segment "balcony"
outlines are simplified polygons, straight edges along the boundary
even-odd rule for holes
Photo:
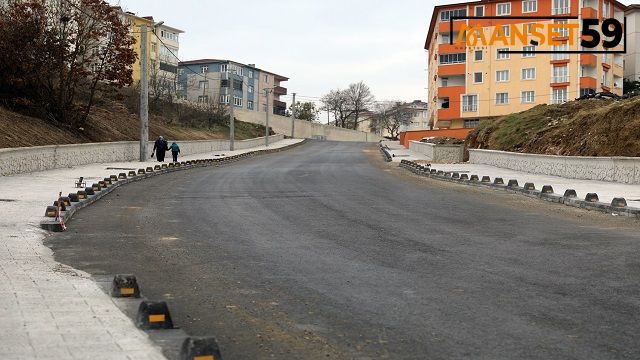
[[[438,109],[438,119],[441,120],[456,119],[460,117],[460,109],[461,101],[460,103],[461,96],[465,91],[465,86],[450,86],[446,87],[438,87],[437,98],[449,98],[449,108]]]
[[[583,76],[581,77],[580,78],[580,88],[584,88],[595,89],[597,86],[597,81],[595,77],[587,76]]]
[[[580,64],[583,66],[596,66],[597,64],[597,59],[596,55],[592,54],[580,54]]]
[[[443,43],[438,45],[438,53],[441,54],[459,53],[467,51],[466,50],[466,45],[456,44]],[[456,39],[453,40],[456,41]]]
[[[476,102],[472,103],[464,104],[462,106],[462,112],[477,112],[478,110],[478,103]]]
[[[465,62],[460,64],[440,65],[438,67],[438,75],[439,77],[443,76],[454,75],[465,75],[466,71],[466,66]]]
[[[275,86],[274,89],[274,95],[278,96],[283,95],[287,95],[287,88],[286,88],[279,86]]]
[[[583,7],[581,10],[581,14],[582,18],[586,18],[597,19],[597,17],[598,19],[597,10],[591,7]]]
[[[450,21],[441,21],[438,26],[438,32],[441,33],[449,33],[450,31]],[[453,32],[458,32],[461,28],[463,24],[466,24],[465,20],[457,20],[453,22]]]
[[[273,113],[277,115],[285,115],[287,107],[286,106],[286,102],[284,102],[277,100],[273,100]]]

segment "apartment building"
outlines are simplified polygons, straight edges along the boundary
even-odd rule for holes
[[[476,39],[482,34],[488,40],[497,32],[501,32],[509,39],[512,25],[522,29],[522,33],[531,36],[534,24],[541,24],[547,29],[550,24],[573,24],[579,27],[582,18],[615,18],[623,22],[625,6],[616,1],[598,0],[520,0],[504,1],[482,0],[471,2],[436,6],[432,15],[425,47],[428,52],[428,111],[429,121],[436,128],[471,128],[477,126],[480,120],[526,110],[538,104],[553,104],[566,102],[587,93],[607,91],[622,95],[623,54],[533,54],[526,51],[558,51],[581,50],[579,37],[580,29],[570,32],[568,27],[560,29],[552,39],[560,45],[550,45],[546,42],[536,47],[528,42],[518,46],[496,42],[478,43],[474,46],[456,42],[464,26],[477,27]],[[579,20],[510,19],[509,16],[577,16]],[[506,19],[469,19],[453,21],[454,45],[450,44],[450,19],[455,16],[504,17]],[[521,54],[505,54],[498,50],[525,51]],[[623,50],[622,44],[612,50]],[[601,46],[592,50],[603,50]],[[572,34],[573,44],[569,41]]]
[[[175,87],[175,80],[177,72],[179,51],[179,37],[184,31],[178,29],[164,24],[164,22],[156,22],[152,16],[138,16],[134,13],[125,11],[118,7],[114,7],[114,10],[118,11],[124,22],[129,26],[131,35],[135,38],[134,50],[137,56],[135,63],[131,66],[133,71],[132,76],[134,84],[139,82],[141,78],[141,69],[142,41],[141,26],[146,25],[147,29],[146,44],[147,52],[149,80],[157,80],[163,82],[165,87]],[[150,84],[150,91],[153,91],[154,86]]]
[[[178,84],[177,92],[179,97],[195,103],[209,103],[216,102],[222,104],[233,103],[235,107],[256,111],[266,112],[270,106],[273,113],[279,115],[284,115],[286,110],[286,102],[280,100],[280,96],[287,95],[287,89],[280,84],[289,78],[257,68],[254,64],[244,64],[230,60],[208,59],[190,61],[181,62],[178,67]],[[267,91],[271,103],[267,107]]]
[[[429,129],[428,107],[427,103],[420,100],[415,100],[409,103],[405,103],[403,107],[410,111],[411,117],[409,122],[407,126],[403,126],[401,130],[402,131],[420,130]]]
[[[627,50],[624,56],[624,78],[625,78],[631,81],[640,81],[640,4],[633,4],[628,6],[625,12],[627,23]]]

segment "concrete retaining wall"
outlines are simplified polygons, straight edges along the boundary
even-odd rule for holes
[[[306,138],[323,137],[327,140],[338,141],[373,142],[378,142],[384,138],[372,133],[346,129],[336,127],[327,125],[300,120],[296,120],[294,126],[294,138]],[[270,126],[274,132],[291,136],[292,118],[276,115],[270,115]],[[264,125],[266,121],[264,112],[252,111],[244,109],[235,109],[235,117],[239,120],[246,122],[257,124]]]
[[[98,163],[126,161],[133,161],[139,159],[139,142],[109,142],[107,143],[93,143],[66,145],[59,145],[19,148],[0,149],[0,175],[9,175],[21,173],[26,173],[93,163]],[[190,155],[194,154],[229,150],[229,140],[201,140],[199,141],[179,141],[181,155]],[[264,144],[264,137],[234,142],[236,149],[245,149],[259,146]],[[270,142],[276,142],[284,139],[284,134],[270,136]],[[153,142],[149,142],[149,151],[153,150]]]
[[[634,184],[640,184],[640,158],[630,157],[594,157],[562,156],[516,153],[492,150],[469,149],[469,162],[475,164],[481,164],[538,174],[553,175],[568,178],[607,181]]]
[[[410,150],[426,156],[428,160],[434,163],[458,163],[463,161],[464,151],[464,145],[441,145],[426,143],[415,141],[409,141],[409,148]]]

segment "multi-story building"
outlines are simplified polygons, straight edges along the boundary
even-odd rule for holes
[[[141,25],[146,25],[147,29],[146,44],[147,52],[149,80],[160,80],[167,83],[165,86],[174,87],[177,70],[179,50],[179,36],[183,31],[164,24],[164,22],[155,22],[153,17],[149,16],[138,16],[131,12],[124,11],[119,7],[114,7],[115,10],[120,12],[122,19],[129,25],[131,35],[135,38],[134,50],[137,56],[135,63],[131,66],[133,71],[132,76],[134,85],[141,80],[141,66],[140,66],[142,50],[141,41],[142,37],[141,30]],[[153,91],[154,84],[150,84],[150,91]]]
[[[411,112],[411,116],[410,120],[407,126],[403,126],[401,130],[403,131],[418,130],[429,129],[428,116],[428,104],[420,100],[414,100],[413,102],[404,104],[403,107]]]
[[[180,62],[178,69],[178,96],[191,102],[211,104],[215,102],[223,104],[233,103],[235,107],[256,111],[267,112],[267,94],[272,101],[270,105],[274,114],[284,115],[286,108],[286,103],[280,100],[280,96],[287,94],[287,89],[281,86],[281,82],[289,80],[288,78],[257,68],[254,63],[246,65],[235,61],[212,59],[202,59],[190,61]]]
[[[640,81],[640,4],[633,4],[628,6],[625,12],[627,23],[627,28],[626,32],[627,38],[627,48],[624,57],[624,77],[631,81]]]
[[[537,54],[533,53],[505,54],[500,50],[523,51],[556,51],[581,50],[579,30],[570,32],[569,26],[579,26],[582,18],[615,18],[623,22],[625,6],[616,1],[598,0],[481,0],[481,1],[435,6],[424,49],[428,50],[428,70],[429,122],[436,128],[452,128],[475,127],[480,120],[526,110],[538,104],[562,103],[588,93],[607,91],[622,95],[623,54]],[[471,46],[456,41],[464,27],[478,28],[486,39],[490,39],[499,25],[505,36],[510,37],[511,25],[518,26],[526,36],[530,36],[534,30],[533,24],[540,24],[547,30],[550,23],[561,24],[572,24],[558,30],[552,38],[558,45],[522,43],[516,46],[514,41],[506,45],[501,41]],[[454,45],[450,44],[450,19],[455,16],[500,17],[505,19],[466,19],[453,21],[453,31]],[[570,19],[509,19],[510,16],[577,16],[578,20]],[[622,44],[612,50],[622,50]],[[604,50],[599,46],[593,50]],[[570,39],[572,33],[573,46]]]

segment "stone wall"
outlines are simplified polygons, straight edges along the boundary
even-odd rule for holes
[[[294,126],[294,138],[306,138],[323,137],[327,140],[338,141],[373,142],[378,142],[384,138],[372,133],[340,128],[323,124],[310,122],[301,120],[296,120]],[[270,125],[274,132],[291,136],[292,118],[275,115],[270,115]],[[234,114],[237,119],[246,122],[257,124],[264,125],[266,120],[266,114],[262,112],[251,111],[242,109],[236,109]]]
[[[409,141],[409,149],[415,152],[426,156],[429,161],[435,163],[458,163],[463,161],[464,151],[464,145],[441,145],[426,143],[415,141]]]
[[[86,164],[95,163],[135,161],[139,158],[139,142],[109,142],[107,143],[95,143],[64,145],[40,146],[36,147],[0,149],[0,175],[7,175],[40,171]],[[229,150],[229,140],[202,140],[200,141],[179,141],[181,155],[186,155]],[[235,146],[238,150],[256,147],[264,144],[264,137],[246,140],[236,141]],[[270,136],[270,142],[273,143],[284,139],[284,134]],[[149,142],[149,157],[153,148],[153,142]]]
[[[628,157],[594,157],[562,156],[516,153],[492,150],[469,149],[469,162],[475,164],[481,164],[538,174],[553,175],[568,178],[607,181],[634,184],[640,184],[640,158]]]

